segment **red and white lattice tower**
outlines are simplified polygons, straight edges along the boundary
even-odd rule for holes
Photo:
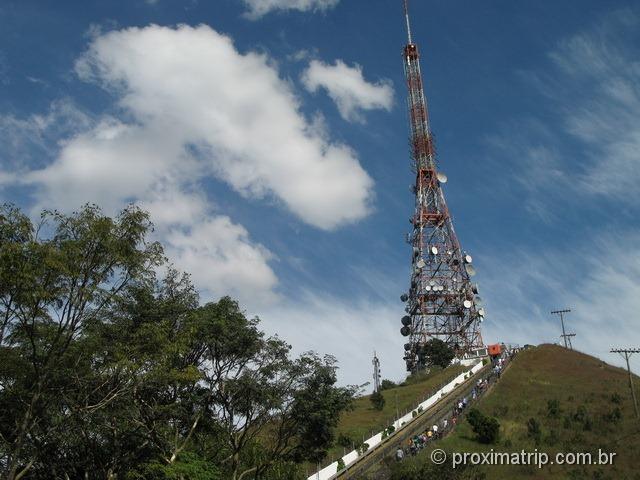
[[[405,359],[408,371],[416,371],[428,365],[422,347],[433,338],[440,339],[453,348],[459,358],[482,346],[482,339],[479,328],[484,316],[476,285],[470,281],[475,272],[472,263],[472,257],[462,250],[454,229],[442,190],[442,184],[446,183],[447,177],[437,169],[436,155],[423,88],[417,45],[412,41],[407,4],[404,0],[404,6],[408,37],[408,42],[403,51],[404,70],[408,89],[408,105],[412,167],[416,175],[412,190],[415,194],[415,212],[410,220],[414,229],[408,236],[408,242],[412,247],[410,288],[408,294],[403,294],[401,298],[406,304],[407,315],[403,317],[401,332],[409,341],[405,345]]]

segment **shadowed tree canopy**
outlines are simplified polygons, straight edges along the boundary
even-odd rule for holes
[[[433,365],[445,368],[450,364],[455,355],[453,350],[444,342],[441,339],[433,338],[422,347],[421,356],[425,357],[427,365]]]
[[[147,239],[153,228],[146,213],[132,206],[113,218],[105,217],[98,207],[90,205],[71,215],[45,211],[37,225],[13,206],[5,205],[0,209],[0,474],[8,480],[64,478],[111,479],[302,479],[300,463],[320,461],[334,441],[334,432],[340,413],[350,406],[355,390],[351,387],[336,387],[336,360],[310,352],[294,358],[290,346],[277,337],[267,337],[258,329],[259,319],[246,317],[235,300],[227,297],[202,305],[188,276],[168,267],[160,245]]]

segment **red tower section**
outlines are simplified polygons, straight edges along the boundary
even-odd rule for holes
[[[410,127],[410,142],[412,166],[416,175],[415,184],[412,188],[415,195],[415,211],[410,220],[413,229],[407,240],[412,247],[410,287],[408,294],[403,294],[401,298],[406,304],[407,315],[403,317],[401,332],[409,341],[405,345],[405,359],[408,371],[415,371],[428,365],[422,348],[431,338],[438,338],[453,348],[457,356],[461,357],[483,344],[479,326],[484,316],[477,285],[471,283],[471,277],[476,274],[472,264],[472,257],[461,249],[443,194],[442,187],[448,178],[437,170],[435,150],[421,76],[418,47],[412,40],[407,4],[404,0],[404,5],[408,36],[408,42],[403,51],[404,69],[408,92],[407,102]]]

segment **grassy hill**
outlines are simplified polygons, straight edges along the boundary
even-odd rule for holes
[[[342,440],[343,445],[338,445],[329,452],[328,459],[334,460],[352,449],[351,445],[358,446],[367,438],[389,426],[396,417],[396,409],[401,415],[413,409],[416,405],[453,378],[469,368],[458,365],[454,365],[444,369],[435,368],[430,373],[411,376],[404,382],[394,388],[387,389],[382,392],[385,399],[385,407],[380,411],[375,410],[372,406],[369,395],[361,397],[355,400],[353,410],[347,412],[342,416],[337,431],[337,438]]]
[[[417,456],[392,466],[391,478],[401,480],[440,478],[535,479],[640,479],[640,421],[636,420],[629,392],[627,372],[590,356],[553,345],[542,345],[518,354],[497,384],[476,405],[481,412],[497,419],[500,424],[500,438],[495,444],[485,445],[478,443],[468,421],[461,421],[454,432],[434,446],[450,452],[504,452],[537,451],[549,453],[550,458],[558,452],[593,452],[595,457],[598,449],[616,453],[613,466],[591,465],[546,465],[540,469],[536,466],[510,465],[482,466],[455,472],[433,466],[429,460],[430,449],[426,449]]]

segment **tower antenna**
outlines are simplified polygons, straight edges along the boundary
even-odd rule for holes
[[[380,379],[380,373],[381,375],[380,366],[380,362],[377,356],[375,351],[374,350],[373,362],[372,360],[373,368],[374,390],[374,392],[378,392],[380,389],[381,384]]]
[[[404,0],[404,9],[406,24],[408,36],[408,43],[411,44],[413,43],[412,40],[409,15],[408,8],[408,0]]]
[[[477,285],[470,281],[475,272],[472,257],[462,249],[453,227],[452,219],[446,204],[442,186],[447,182],[447,176],[439,170],[436,160],[436,152],[429,119],[427,102],[424,93],[418,46],[412,40],[408,10],[408,0],[403,1],[409,43],[403,49],[403,59],[406,83],[408,90],[407,103],[410,131],[409,140],[412,171],[415,175],[415,182],[411,187],[414,195],[415,209],[410,221],[413,227],[407,239],[412,248],[410,282],[408,292],[401,295],[401,300],[406,304],[400,333],[409,339],[404,346],[407,371],[414,372],[429,367],[426,345],[433,339],[441,340],[454,351],[458,358],[474,357],[483,345],[480,327],[485,315]]]

